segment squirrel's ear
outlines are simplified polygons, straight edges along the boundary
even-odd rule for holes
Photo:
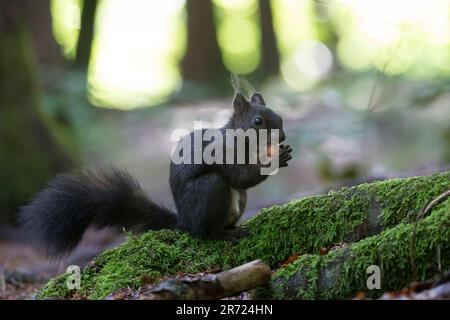
[[[238,92],[238,93],[235,94],[233,101],[233,106],[236,111],[243,112],[248,109],[249,105],[249,103],[242,94]]]
[[[251,97],[251,102],[255,104],[259,104],[264,106],[266,105],[264,100],[261,95],[262,94],[256,93],[254,93]]]

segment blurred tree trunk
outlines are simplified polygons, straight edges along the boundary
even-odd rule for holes
[[[216,27],[214,21],[213,6],[211,0],[187,0],[186,4],[188,37],[187,44],[187,50],[181,64],[183,78],[186,80],[207,82],[207,81],[226,78],[228,73],[224,67],[217,39]]]
[[[266,76],[276,75],[279,73],[280,65],[280,60],[276,37],[273,23],[272,8],[270,0],[259,0],[259,11],[261,31],[262,52],[261,56],[260,73],[261,75]]]
[[[85,70],[87,70],[89,64],[93,39],[94,38],[95,22],[96,13],[98,5],[98,0],[85,0],[83,6],[81,17],[81,26],[77,45],[75,63],[76,66]]]
[[[24,22],[26,23],[32,39],[33,46],[39,65],[41,65],[45,68],[64,68],[67,64],[65,59],[62,54],[59,46],[55,41],[53,36],[52,19],[50,7],[51,0],[42,0],[38,1],[34,0],[23,0],[23,12]]]
[[[71,166],[72,161],[55,138],[49,129],[51,124],[39,111],[40,97],[40,88],[36,77],[34,52],[23,6],[24,3],[12,0],[0,0],[0,145],[0,180],[2,184],[0,191],[0,221],[10,220],[17,207],[33,195],[51,176]]]

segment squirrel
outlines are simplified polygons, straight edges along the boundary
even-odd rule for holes
[[[235,242],[250,234],[245,228],[235,226],[245,210],[247,199],[246,190],[257,185],[266,179],[268,175],[262,175],[260,169],[265,165],[259,162],[252,164],[207,164],[203,162],[199,164],[175,164],[172,159],[170,166],[170,186],[176,207],[177,213],[158,205],[148,198],[137,181],[125,171],[114,168],[98,172],[86,171],[77,174],[67,173],[58,175],[26,205],[20,208],[18,215],[18,222],[34,243],[47,256],[56,259],[68,255],[79,243],[86,229],[90,226],[101,228],[109,227],[128,230],[139,233],[149,230],[172,229],[180,229],[198,237]],[[226,125],[218,130],[223,133],[228,129],[267,129],[279,129],[279,143],[286,139],[281,117],[267,106],[259,93],[254,93],[248,100],[239,91],[233,98],[233,113]],[[292,156],[292,147],[280,144],[277,155],[279,163],[278,167],[286,167]]]

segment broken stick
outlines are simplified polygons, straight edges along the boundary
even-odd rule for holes
[[[142,292],[138,298],[142,300],[161,300],[210,299],[218,299],[232,296],[251,289],[267,284],[271,278],[271,271],[268,265],[260,260],[256,260],[240,266],[214,275],[210,274],[199,276],[186,276],[182,278],[169,279],[160,284],[159,286],[146,292]]]

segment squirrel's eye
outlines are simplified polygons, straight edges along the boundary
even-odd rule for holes
[[[259,116],[255,118],[254,121],[255,125],[259,125],[258,126],[262,124],[262,121],[263,123],[261,116],[260,118]]]

